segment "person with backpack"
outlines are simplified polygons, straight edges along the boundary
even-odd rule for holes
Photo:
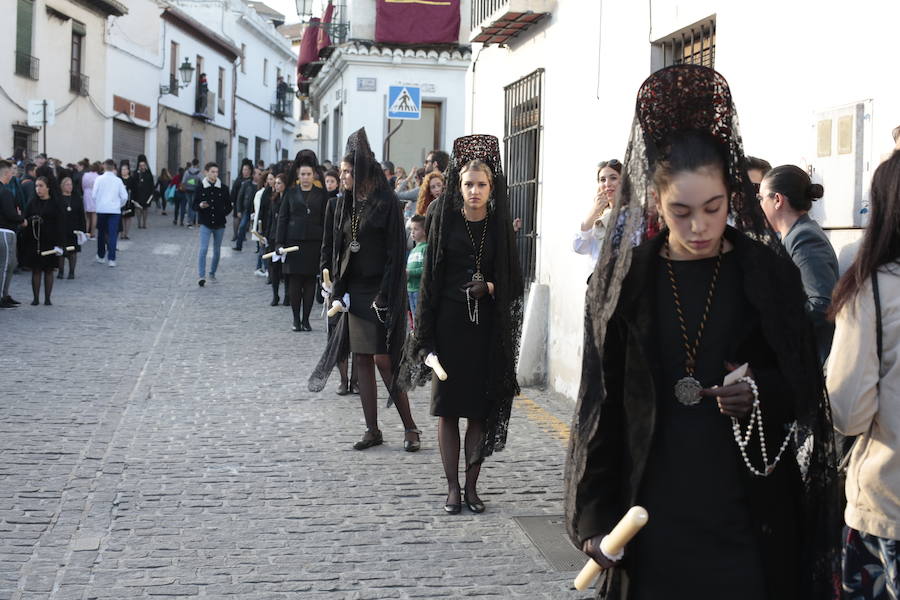
[[[185,201],[188,211],[188,228],[192,228],[198,221],[198,216],[195,206],[195,194],[203,179],[201,171],[199,167],[199,160],[195,157],[187,167],[182,179],[182,190],[185,197]]]

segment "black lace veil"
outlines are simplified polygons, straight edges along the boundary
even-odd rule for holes
[[[496,228],[494,328],[491,337],[489,380],[484,399],[493,406],[489,414],[480,454],[472,458],[477,462],[505,447],[513,398],[519,393],[516,372],[523,311],[524,287],[509,207],[506,180],[502,168],[498,138],[488,135],[472,135],[455,139],[449,169],[445,172],[446,184],[442,194],[432,209],[424,267],[420,289],[415,331],[408,336],[398,383],[405,389],[431,382],[431,370],[421,361],[435,348],[434,337],[435,312],[441,291],[439,287],[444,271],[445,225],[449,215],[463,208],[460,169],[470,161],[477,159],[487,163],[493,174],[492,198],[489,205],[490,214]]]
[[[735,228],[785,257],[784,249],[762,212],[755,190],[746,173],[746,160],[739,131],[737,114],[726,79],[712,69],[694,65],[679,65],[657,71],[643,83],[637,95],[634,121],[625,155],[621,181],[609,221],[618,224],[605,240],[587,290],[585,314],[586,342],[594,344],[596,352],[585,351],[583,370],[602,378],[602,356],[607,324],[616,309],[623,281],[630,268],[633,246],[647,239],[646,223],[654,201],[651,194],[654,168],[665,152],[668,140],[673,134],[694,131],[709,135],[721,144],[726,163],[726,178],[730,195],[730,220]],[[837,483],[830,409],[818,367],[805,364],[801,365],[781,364],[782,372],[787,373],[796,395],[794,408],[799,424],[791,449],[803,475],[804,535],[810,546],[806,564],[817,581],[824,582],[835,561],[835,534],[839,534],[839,511],[834,500]],[[580,544],[574,525],[579,517],[578,485],[584,476],[589,442],[597,432],[601,401],[586,402],[580,393],[573,420],[566,467],[566,490],[565,507],[569,534],[576,546]],[[594,364],[588,364],[588,354],[597,357]],[[816,597],[830,597],[823,588]]]

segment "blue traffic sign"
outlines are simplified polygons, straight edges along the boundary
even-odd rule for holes
[[[421,118],[421,91],[420,87],[410,86],[390,86],[388,94],[388,108],[387,115],[388,119],[398,119],[417,120]]]

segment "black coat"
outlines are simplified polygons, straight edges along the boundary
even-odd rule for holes
[[[232,209],[228,188],[221,179],[217,179],[215,184],[211,184],[208,179],[204,178],[194,194],[193,209],[198,213],[198,223],[213,229],[225,228],[226,218]],[[200,204],[205,201],[210,205],[206,208],[201,208]]]
[[[143,171],[137,170],[131,177],[132,199],[142,207],[148,208],[153,198],[155,187],[154,177],[149,170]]]
[[[13,193],[0,184],[0,229],[5,229],[16,232],[21,225],[24,219],[20,213]]]
[[[293,186],[286,191],[279,214],[276,241],[277,245],[288,247],[296,245],[300,245],[300,251],[286,255],[285,272],[291,274],[313,275],[317,273],[320,259],[327,196],[324,190],[314,186],[306,194],[305,201],[299,187]]]
[[[623,283],[617,307],[608,324],[601,365],[590,320],[586,325],[579,411],[599,410],[597,429],[587,443],[589,453],[584,475],[577,483],[573,529],[579,541],[610,531],[621,516],[636,502],[656,430],[657,398],[654,382],[655,300],[654,263],[666,236],[661,235],[633,250],[631,267]],[[760,325],[755,334],[737,345],[743,361],[749,362],[759,390],[768,447],[784,439],[785,425],[794,420],[798,397],[814,399],[822,394],[822,377],[816,361],[814,335],[803,313],[804,295],[797,269],[790,261],[729,227],[725,236],[733,243],[743,276],[743,292]],[[811,546],[811,533],[803,525],[810,517],[802,503],[802,485],[796,461],[789,451],[769,478],[752,477],[746,470],[747,498],[753,529],[760,552],[768,598],[815,599],[805,554]],[[625,597],[615,575],[610,598]],[[821,498],[823,506],[832,499]]]

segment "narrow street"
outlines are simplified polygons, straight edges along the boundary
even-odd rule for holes
[[[52,307],[31,306],[30,274],[15,275],[11,294],[24,305],[0,312],[4,342],[0,369],[0,600],[174,597],[346,599],[351,598],[588,598],[571,590],[572,572],[555,570],[514,518],[562,514],[562,475],[571,404],[563,398],[525,389],[514,410],[507,449],[487,461],[479,486],[488,512],[447,516],[442,509],[446,493],[427,390],[417,391],[411,399],[424,444],[421,453],[409,454],[402,450],[403,429],[395,410],[380,408],[379,419],[387,443],[362,453],[351,448],[365,430],[357,396],[336,396],[337,373],[321,394],[308,393],[305,382],[323,347],[326,332],[317,306],[312,333],[292,333],[289,307],[269,307],[270,289],[256,275],[252,242],[239,254],[224,244],[217,284],[196,285],[197,231],[173,227],[167,217],[151,215],[149,230],[132,230],[132,240],[121,242],[117,269],[94,263],[95,242],[87,242],[73,280],[56,280]]]

